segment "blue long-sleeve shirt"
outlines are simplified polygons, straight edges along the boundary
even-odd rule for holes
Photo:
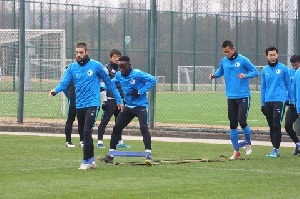
[[[291,82],[291,98],[292,99],[288,98],[288,94],[287,92],[287,97],[290,101],[291,104],[295,104],[296,99],[296,95],[295,80],[295,72],[296,72],[294,68],[290,68],[289,71],[290,78]]]
[[[266,65],[263,69],[261,73],[261,105],[265,107],[265,102],[284,102],[288,99],[290,99],[292,104],[294,103],[294,100],[292,96],[291,82],[289,72],[287,67],[283,64],[279,62],[273,67],[268,66],[270,65]]]
[[[297,113],[300,114],[300,71],[298,68],[297,71],[295,73],[295,77],[294,82],[295,82],[294,86],[295,92],[295,101]]]
[[[115,76],[112,80],[115,84],[121,84],[125,100],[125,106],[130,108],[141,107],[139,106],[144,106],[148,107],[147,91],[148,91],[156,84],[157,80],[157,78],[153,76],[138,69],[132,69],[132,70],[128,76],[122,76],[120,71],[117,72]],[[137,89],[141,96],[137,97],[133,97],[131,96],[131,92],[133,89]]]
[[[250,82],[249,78],[253,78],[258,76],[259,74],[258,70],[255,67],[250,61],[249,59],[240,54],[238,54],[237,58],[231,61],[226,57],[224,57],[221,61],[219,68],[216,72],[215,74],[215,78],[218,78],[224,75],[225,79],[226,96],[230,99],[237,99],[246,97],[250,97]],[[236,76],[241,73],[245,74],[246,78],[244,79],[240,79]]]
[[[111,81],[104,68],[102,64],[90,58],[90,61],[83,66],[81,66],[76,62],[72,63],[66,70],[63,77],[60,82],[54,90],[58,93],[66,89],[72,80],[74,83],[76,94],[76,108],[79,109],[94,106],[100,106],[101,101],[100,92],[100,79],[102,79],[107,87],[113,94],[118,104],[122,104],[123,102],[119,93],[115,85]]]

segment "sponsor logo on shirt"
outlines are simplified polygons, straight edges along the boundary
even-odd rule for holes
[[[88,70],[87,74],[89,75],[87,76],[92,76],[93,75],[93,71],[91,70],[92,69]]]
[[[135,84],[135,79],[131,79],[130,82],[130,84]]]
[[[280,68],[279,70],[278,68],[276,71],[276,74],[280,74],[281,72]]]

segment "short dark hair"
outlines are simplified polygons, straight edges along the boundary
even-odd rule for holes
[[[86,43],[78,43],[76,46],[76,48],[84,48],[85,50],[86,51],[87,51],[87,47]]]
[[[225,40],[222,44],[222,48],[230,47],[232,49],[234,46],[232,42],[233,41],[227,40]]]
[[[290,61],[292,63],[294,63],[299,62],[300,64],[300,56],[296,54],[295,54],[291,56]]]
[[[117,49],[112,49],[110,52],[110,57],[111,57],[115,54],[119,55],[120,56],[121,56],[121,52]]]
[[[274,46],[269,46],[271,47],[268,47],[265,51],[267,57],[269,51],[274,51],[275,49],[277,54],[278,53],[278,49]]]
[[[129,63],[130,63],[130,58],[127,56],[122,56],[117,60],[120,61],[125,61]]]

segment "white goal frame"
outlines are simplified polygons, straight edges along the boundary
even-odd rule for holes
[[[59,41],[60,47],[59,51],[60,55],[59,63],[60,61],[60,68],[61,76],[62,76],[65,70],[66,66],[66,43],[65,30],[63,29],[25,29],[25,42],[28,40],[43,36],[52,33],[56,33],[60,34],[60,39]],[[19,30],[17,29],[0,29],[0,44],[5,44],[9,43],[18,42],[20,41],[19,34]],[[64,117],[66,114],[66,98],[64,94],[62,92],[61,97],[61,113]],[[16,65],[18,65],[18,58],[16,61]],[[29,51],[30,53],[30,48]]]
[[[192,79],[191,79],[189,74],[194,72],[194,67],[195,67],[197,71],[197,68],[206,68],[211,69],[211,73],[214,73],[215,71],[215,70],[214,66],[178,66],[178,77],[177,75],[178,79],[178,91],[181,91],[181,87],[182,81],[181,83],[181,78],[180,74],[183,73],[185,74],[187,82],[186,83],[187,87],[188,85],[188,91],[192,91],[193,86]],[[212,90],[214,87],[214,81],[211,82]],[[207,78],[209,78],[208,75]]]

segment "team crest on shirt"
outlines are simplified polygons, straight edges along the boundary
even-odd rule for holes
[[[279,70],[278,68],[276,71],[276,74],[280,74],[281,72],[280,68]]]
[[[240,65],[240,63],[238,62],[236,62],[235,67],[239,67]]]
[[[93,71],[91,70],[92,69],[88,70],[87,74],[89,75],[87,76],[92,76],[93,75]]]
[[[130,82],[130,84],[135,84],[135,79],[131,79]]]

